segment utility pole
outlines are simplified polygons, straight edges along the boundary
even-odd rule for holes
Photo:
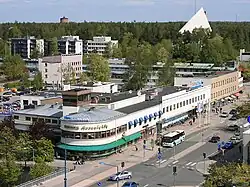
[[[65,148],[64,162],[64,176],[65,174],[64,179],[64,187],[67,187],[67,151]]]

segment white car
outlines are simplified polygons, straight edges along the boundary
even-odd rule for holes
[[[132,177],[132,173],[127,171],[121,171],[123,172],[119,172],[114,175],[110,176],[110,178],[109,179],[113,181],[117,181],[127,179],[131,179]]]
[[[225,118],[226,118],[230,115],[226,112],[222,112],[220,115],[220,117]]]

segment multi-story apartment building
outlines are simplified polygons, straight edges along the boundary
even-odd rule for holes
[[[83,52],[83,41],[78,37],[80,36],[62,36],[61,39],[58,40],[58,50],[60,54],[82,54]]]
[[[121,59],[109,59],[109,65],[111,72],[111,82],[112,82],[118,85],[119,90],[121,89],[124,84],[124,74],[129,71],[130,67],[126,64],[125,63],[125,58]],[[153,66],[153,71],[151,72],[149,72],[147,83],[145,86],[145,87],[150,88],[154,87],[157,85],[158,79],[158,70],[162,68],[164,64],[160,62],[158,62],[154,65]],[[87,64],[83,64],[83,71],[86,72],[87,70]]]
[[[64,55],[52,56],[44,57],[39,65],[39,70],[42,74],[43,79],[46,85],[50,85],[54,87],[55,88],[61,88],[64,84],[65,78],[73,72],[75,73],[75,79],[79,78],[80,74],[82,71],[82,55],[80,54],[78,55]]]
[[[104,54],[108,46],[110,45],[110,47],[117,47],[118,45],[118,40],[112,40],[111,37],[103,36],[97,36],[92,38],[94,39],[92,40],[86,40],[84,44],[84,53],[86,54],[93,53]]]
[[[38,55],[43,55],[44,53],[44,40],[42,39],[37,39],[33,36],[28,36],[30,37],[20,38],[12,38],[10,42],[11,42],[11,54],[15,55],[16,54],[20,55],[23,58],[32,58],[33,54],[33,52],[36,52],[40,54]]]
[[[182,75],[183,76],[178,75],[178,77],[175,77],[175,81],[174,85],[176,86],[193,87],[199,85],[203,85],[205,86],[210,85],[211,87],[211,101],[220,101],[224,102],[225,98],[227,101],[232,96],[233,97],[237,96],[238,92],[243,89],[243,78],[241,77],[241,73],[237,71],[221,71],[223,72],[218,72],[208,75],[201,75],[191,76],[193,77]]]

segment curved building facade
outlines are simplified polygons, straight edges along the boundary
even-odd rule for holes
[[[91,157],[108,155],[113,153],[122,147],[141,138],[147,138],[148,134],[153,134],[157,132],[156,125],[157,122],[162,122],[162,128],[170,124],[172,120],[180,120],[190,112],[196,111],[198,106],[207,107],[210,102],[211,88],[210,86],[205,86],[194,90],[185,88],[173,87],[169,87],[137,94],[129,93],[125,96],[121,94],[105,96],[98,98],[98,102],[90,103],[90,105],[82,107],[77,106],[69,108],[65,107],[64,111],[67,111],[61,119],[61,129],[62,131],[61,144],[57,147],[68,150],[71,154],[76,154],[80,153]],[[85,97],[86,98],[92,98],[93,96]],[[102,99],[103,97],[108,100]],[[70,111],[74,113],[69,113]]]

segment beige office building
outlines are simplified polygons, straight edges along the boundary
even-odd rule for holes
[[[241,73],[237,71],[223,71],[221,72],[216,72],[210,75],[202,76],[192,76],[188,75],[188,77],[184,75],[180,75],[177,77],[175,77],[175,81],[173,85],[178,86],[190,87],[191,88],[198,84],[202,84],[204,86],[211,85],[211,102],[218,101],[222,101],[234,98],[237,96],[239,91],[242,90],[243,86],[243,78],[241,77]]]

